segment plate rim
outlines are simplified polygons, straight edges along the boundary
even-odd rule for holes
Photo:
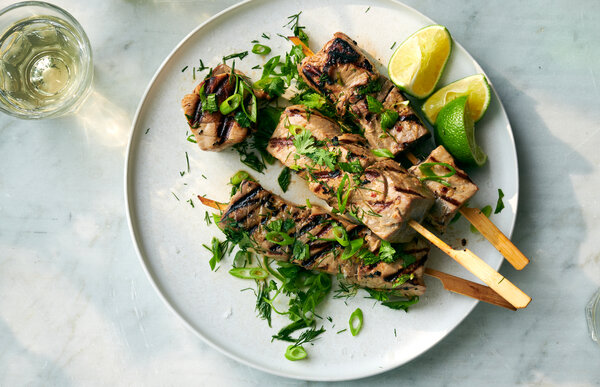
[[[206,26],[212,23],[223,15],[257,0],[245,0],[224,9],[197,26],[183,38],[179,42],[170,52],[160,64],[146,87],[134,114],[131,126],[124,164],[124,193],[126,216],[129,232],[136,254],[146,275],[154,289],[168,309],[190,330],[198,337],[211,347],[228,357],[240,363],[273,375],[299,380],[316,381],[347,381],[361,379],[391,371],[416,359],[424,354],[437,345],[459,326],[481,301],[473,299],[471,305],[463,316],[435,342],[421,351],[411,359],[384,369],[374,369],[357,376],[328,378],[303,376],[281,372],[276,369],[267,368],[260,364],[244,359],[220,346],[197,330],[192,324],[174,305],[162,289],[150,268],[141,246],[141,238],[132,217],[133,209],[133,203],[130,193],[132,161],[133,155],[137,150],[134,146],[134,140],[141,112],[156,81],[166,66],[183,45]],[[500,113],[507,122],[509,139],[512,144],[512,157],[516,166],[514,212],[507,235],[510,240],[515,227],[518,211],[520,187],[518,155],[511,123],[505,108],[494,86],[489,77],[472,55],[453,37],[453,49],[458,48],[472,61],[477,69],[486,77],[499,106]],[[439,24],[416,9],[397,0],[384,0],[418,15],[432,24]],[[499,270],[505,260],[501,259],[495,270]]]

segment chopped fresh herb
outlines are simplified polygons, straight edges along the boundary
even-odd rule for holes
[[[254,84],[255,87],[264,91],[269,94],[269,96],[273,97],[277,97],[283,94],[285,90],[285,84],[283,79],[278,77],[266,77],[268,78],[263,78]]]
[[[145,132],[145,134],[149,134],[148,133],[150,129],[151,128],[147,128]]]
[[[190,168],[189,157],[187,151],[185,153],[186,158],[187,170],[188,174],[190,172]]]
[[[505,207],[504,203],[503,202],[504,193],[503,192],[501,189],[498,189],[498,195],[499,195],[496,206],[494,212],[494,214],[497,214],[501,212]]]
[[[382,88],[382,82],[378,79],[376,79],[371,81],[367,84],[363,86],[360,86],[357,90],[357,94],[362,95],[363,95],[380,92]]]
[[[380,157],[393,158],[394,156],[392,152],[388,149],[373,149],[375,150],[371,150],[372,154],[373,154],[378,157]]]
[[[252,43],[260,43],[258,42],[260,41],[255,39],[250,42]]]
[[[363,170],[362,165],[361,165],[359,160],[354,160],[350,162],[341,162],[337,164],[340,170],[344,171],[345,172],[362,174]]]
[[[253,69],[259,69],[262,67],[260,65],[256,65],[251,68]]]
[[[266,234],[265,239],[272,243],[282,246],[285,246],[290,245],[295,243],[295,239],[290,236],[286,233],[279,231],[271,231]]]
[[[405,268],[409,266],[417,261],[416,257],[410,254],[407,254],[401,253],[401,255],[403,259],[403,267]]]
[[[295,223],[293,219],[289,218],[287,218],[283,220],[281,231],[287,232],[293,228],[295,227]]]
[[[186,65],[181,71],[182,72],[184,72],[189,66]]]
[[[393,262],[396,258],[396,250],[392,247],[390,242],[383,240],[382,239],[379,251],[379,259],[384,262],[389,263]]]
[[[175,193],[171,192],[174,197],[179,201],[179,199]]]
[[[241,183],[245,180],[251,179],[249,173],[245,171],[241,170],[237,172],[230,178],[230,184],[236,187],[239,187]]]
[[[349,326],[352,336],[356,336],[360,331],[362,329],[363,323],[363,313],[361,309],[357,308],[351,315],[349,319]]]
[[[342,179],[341,178],[340,184],[336,192],[336,196],[338,204],[338,208],[335,210],[341,214],[345,214],[348,199],[353,190],[350,180],[346,173]]]
[[[372,7],[369,6],[365,11],[366,14],[370,9]]]
[[[223,257],[223,252],[227,250],[226,246],[228,242],[221,242],[215,237],[213,237],[210,249],[208,246],[203,244],[203,248],[204,247],[212,253],[212,257],[209,261],[210,268],[214,271],[217,263],[220,262]]]
[[[409,307],[419,301],[419,298],[420,297],[416,296],[406,300],[390,301],[386,301],[382,302],[382,305],[395,310],[403,310],[407,312]]]
[[[375,98],[370,95],[367,95],[366,98],[369,112],[377,114],[381,113],[383,110],[383,104]]]
[[[208,69],[208,67],[204,65],[203,61],[200,58],[199,60],[199,64],[198,71],[202,71],[206,69]]]
[[[352,257],[359,251],[362,246],[364,242],[364,239],[360,238],[352,240],[351,240],[348,246],[343,251],[341,256],[341,260],[346,260]]]
[[[270,297],[269,292],[272,290],[276,290],[276,284],[272,279],[268,285],[264,283],[267,281],[258,281],[258,287],[257,296],[256,309],[260,318],[265,319],[271,328],[271,317],[272,307],[270,302]]]
[[[343,332],[347,331],[347,328],[344,328],[344,329],[337,331],[336,334],[339,334]]]
[[[397,337],[396,327],[395,329],[394,327],[394,336]]]
[[[292,259],[302,261],[308,258],[309,258],[309,246],[300,241],[296,239],[293,244],[292,255]]]
[[[289,26],[293,32],[296,37],[300,38],[300,39],[303,43],[308,44],[308,37],[304,31],[303,31],[305,27],[299,25],[299,18],[302,12],[298,13],[290,16],[288,16],[288,23],[285,24],[284,27]]]
[[[231,54],[223,57],[222,59],[223,61],[224,62],[231,59],[238,58],[241,60],[242,60],[248,55],[248,51],[243,51],[243,52]]]
[[[312,206],[309,199],[307,197],[306,202],[306,206],[309,210],[310,208],[311,210]]]
[[[263,280],[267,278],[269,274],[267,270],[266,270],[261,267],[242,267],[238,268],[233,268],[228,271],[233,276],[243,279],[248,279]]]
[[[293,361],[301,360],[307,357],[307,353],[305,349],[301,346],[293,345],[291,345],[286,348],[285,356],[288,360]]]
[[[257,42],[255,43],[252,49],[252,51],[253,53],[259,55],[267,55],[271,52],[271,48],[265,45],[260,44]]]
[[[345,228],[341,226],[336,226],[332,228],[332,232],[335,239],[341,246],[346,247],[350,244],[347,233]]]
[[[268,34],[264,33],[263,32],[261,36],[265,39],[270,39],[270,36]]]
[[[192,134],[187,137],[187,141],[194,143],[197,143],[196,139],[195,141],[195,136]]]
[[[484,206],[486,207],[481,208],[481,210],[480,210],[485,216],[489,218],[489,215],[490,217],[492,211],[492,207],[489,205]],[[470,231],[473,233],[479,233],[479,231],[472,225],[470,225]]]
[[[212,113],[218,111],[219,109],[217,103],[216,94],[213,93],[206,96],[206,98],[202,105],[202,110],[205,111]]]
[[[429,162],[425,163],[421,163],[419,166],[419,170],[426,176],[419,178],[420,181],[424,181],[429,180],[435,181],[445,186],[450,187],[451,185],[444,179],[446,179],[456,174],[456,169],[451,165],[447,163],[437,162]],[[433,170],[433,166],[442,166],[449,170],[448,172],[442,175],[437,175]]]
[[[207,225],[211,225],[212,223],[211,217],[209,213],[210,212],[205,211],[205,221]]]
[[[247,128],[251,127],[251,121],[248,117],[243,111],[239,110],[235,113],[234,117],[235,121],[243,128]]]
[[[393,49],[395,46],[397,42],[395,41],[390,48],[391,49]]]
[[[291,180],[291,172],[290,168],[286,167],[283,168],[285,169],[283,169],[278,177],[278,182],[283,192],[286,192],[290,184]]]
[[[193,80],[197,79],[196,78],[196,69],[197,68],[193,67]]]
[[[399,115],[397,112],[389,109],[386,109],[381,115],[381,128],[385,131],[393,127],[398,119]]]
[[[191,198],[188,200],[186,201],[192,206],[190,207],[195,208],[195,206],[192,199]]]

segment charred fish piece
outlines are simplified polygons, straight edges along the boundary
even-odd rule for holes
[[[224,115],[218,110],[221,103],[234,94],[238,80],[230,67],[222,63],[213,69],[212,73],[195,88],[193,93],[185,95],[182,101],[182,107],[189,126],[200,148],[206,151],[220,151],[228,147],[241,142],[249,135],[255,124],[243,128],[235,119],[234,112]],[[214,95],[213,107],[203,106],[203,99]],[[242,103],[247,103],[252,91],[248,88],[249,92]],[[246,79],[242,72],[234,71],[241,79]]]
[[[354,224],[328,213],[323,209],[313,204],[312,208],[299,207],[264,189],[256,182],[246,180],[241,183],[240,187],[223,213],[219,226],[225,233],[238,234],[243,233],[252,243],[252,251],[280,261],[293,263],[307,269],[342,275],[347,282],[371,289],[384,290],[392,290],[398,295],[411,296],[422,295],[425,291],[425,284],[423,280],[424,266],[429,249],[428,244],[421,239],[415,239],[404,245],[395,245],[398,253],[393,261],[387,262],[376,260],[382,241],[364,226]],[[362,246],[356,254],[344,259],[344,247],[335,239],[334,228],[343,227],[350,240],[362,239]],[[286,234],[273,240],[273,232]],[[366,256],[372,263],[365,263]]]
[[[312,192],[319,197],[327,201],[329,205],[343,213],[347,211],[366,225],[381,238],[393,243],[408,242],[414,237],[415,231],[406,224],[411,219],[421,222],[434,202],[434,197],[422,183],[394,161],[388,160],[378,161],[371,153],[361,136],[342,133],[337,124],[316,112],[309,112],[302,107],[292,106],[285,110],[267,148],[270,153],[285,165],[300,173],[307,181]],[[319,161],[329,158],[331,165]]]
[[[409,102],[390,80],[380,74],[355,41],[338,31],[332,40],[326,43],[322,49],[314,55],[306,57],[298,66],[299,73],[310,87],[322,94],[335,105],[337,116],[342,117],[349,111],[363,128],[365,136],[373,148],[389,149],[394,155],[405,150],[415,142],[429,136],[428,131],[410,106]],[[385,113],[388,117],[382,126],[382,117]],[[374,106],[369,108],[369,99]],[[390,117],[396,118],[390,122]]]
[[[440,231],[444,231],[446,227],[455,216],[462,206],[471,198],[475,195],[478,190],[478,186],[470,179],[466,172],[459,168],[451,154],[442,146],[437,146],[424,161],[410,168],[409,172],[423,181],[428,188],[433,192],[436,198],[435,202],[427,216],[427,221]],[[450,175],[449,177],[437,178],[434,176],[443,176]]]

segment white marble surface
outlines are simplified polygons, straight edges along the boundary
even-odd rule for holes
[[[308,383],[268,375],[232,361],[199,340],[164,306],[145,275],[132,246],[124,214],[123,189],[123,164],[130,123],[141,95],[159,64],[177,43],[198,24],[236,1],[60,0],[54,2],[70,11],[88,31],[95,57],[95,91],[78,116],[48,121],[21,121],[0,115],[0,364],[0,385],[303,385]],[[486,70],[503,101],[513,125],[520,161],[521,199],[514,240],[533,261],[522,273],[504,264],[501,270],[535,299],[527,309],[514,314],[482,303],[448,338],[421,357],[393,371],[354,383],[390,385],[582,385],[600,385],[600,346],[590,340],[585,324],[584,306],[600,284],[600,173],[600,108],[600,45],[599,2],[586,1],[481,2],[412,0],[406,2],[448,28]]]

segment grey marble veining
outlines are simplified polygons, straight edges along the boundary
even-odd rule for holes
[[[265,374],[231,360],[201,342],[165,307],[147,279],[133,249],[124,215],[123,190],[123,165],[130,124],[137,104],[157,67],[176,44],[198,24],[236,1],[99,0],[86,2],[62,0],[55,3],[71,12],[87,30],[94,52],[95,68],[94,93],[78,115],[50,121],[22,121],[0,115],[0,364],[0,385],[273,385],[296,386],[310,384]],[[520,163],[520,204],[514,240],[531,259],[531,264],[521,273],[504,264],[500,271],[522,287],[534,300],[527,309],[514,313],[480,303],[459,327],[433,349],[404,366],[378,376],[343,385],[509,385],[590,386],[600,384],[600,347],[588,337],[583,309],[600,284],[600,135],[600,42],[600,3],[591,1],[501,2],[411,0],[407,3],[448,28],[485,69],[503,101],[513,127]]]

